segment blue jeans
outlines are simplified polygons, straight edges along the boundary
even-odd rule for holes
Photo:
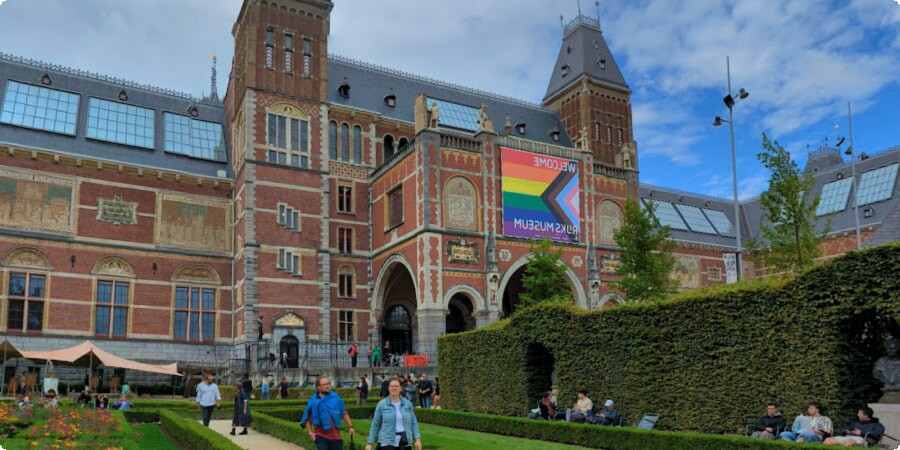
[[[423,408],[428,409],[431,407],[432,401],[432,397],[429,395],[420,395],[420,399],[421,405]]]
[[[784,440],[792,441],[796,441],[798,438],[802,437],[805,442],[822,442],[822,438],[819,434],[812,432],[806,431],[801,432],[785,432],[781,433],[779,437]]]
[[[317,450],[343,450],[343,440],[328,440],[321,436],[316,436],[315,442]]]
[[[204,426],[208,427],[209,425],[210,419],[213,413],[213,411],[216,405],[209,406],[202,406],[201,411],[202,409],[202,422]]]

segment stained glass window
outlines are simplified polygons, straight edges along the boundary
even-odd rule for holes
[[[861,175],[858,190],[858,205],[865,205],[889,199],[892,196],[897,176],[899,163],[895,163],[890,165],[866,172]]]
[[[673,229],[683,230],[687,231],[688,229],[684,222],[675,209],[672,203],[645,198],[644,201],[646,205],[653,205],[654,209],[654,214],[661,224],[661,225],[668,226]]]
[[[221,161],[225,161],[225,146],[222,125],[218,123],[208,122],[170,113],[164,113],[165,131],[165,151],[181,154],[197,158]]]
[[[25,84],[10,80],[8,81],[0,115],[0,122],[30,128],[62,134],[75,135],[80,96],[44,87]]]
[[[849,196],[853,183],[853,178],[850,177],[828,183],[823,186],[818,206],[816,210],[816,215],[821,216],[842,211],[846,208]]]
[[[90,97],[89,104],[86,137],[116,143],[152,149],[154,148],[154,110]]]
[[[674,205],[684,218],[691,230],[697,232],[711,234],[717,234],[716,231],[698,207],[680,204],[676,204]]]

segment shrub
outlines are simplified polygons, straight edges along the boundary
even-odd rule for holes
[[[236,450],[241,448],[234,444],[225,437],[205,427],[200,423],[195,420],[188,420],[173,412],[168,410],[159,410],[159,416],[161,425],[171,437],[175,441],[182,447],[200,450]]]
[[[646,412],[661,413],[659,429],[711,432],[742,432],[744,426],[762,414],[766,402],[777,402],[789,421],[812,400],[820,401],[837,427],[851,420],[857,406],[879,399],[879,384],[872,378],[872,366],[881,353],[879,336],[897,329],[896,319],[900,310],[900,245],[894,244],[856,252],[852,252],[785,282],[754,282],[685,293],[658,303],[624,306],[610,310],[588,312],[571,306],[543,305],[520,310],[511,318],[474,331],[439,337],[439,374],[442,380],[442,405],[446,408],[524,417],[550,383],[549,374],[554,367],[558,375],[560,408],[575,402],[575,391],[586,388],[597,405],[606,398],[614,398],[627,418],[636,418]]]

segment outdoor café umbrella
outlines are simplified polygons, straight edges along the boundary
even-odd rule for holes
[[[4,369],[0,375],[0,392],[6,384],[5,375],[5,365],[7,360],[11,358],[17,358],[22,357],[21,352],[7,340],[5,338],[4,341],[0,344],[0,348],[2,348],[3,359],[2,366]]]
[[[117,356],[103,350],[88,340],[80,344],[65,349],[48,351],[21,352],[23,358],[35,361],[52,361],[58,363],[63,363],[78,367],[87,367],[91,372],[94,367],[103,366],[109,368],[118,368],[177,376],[182,376],[177,369],[177,364],[159,365],[142,363]]]

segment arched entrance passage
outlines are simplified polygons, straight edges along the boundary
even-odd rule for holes
[[[403,305],[395,304],[386,310],[384,318],[384,324],[382,330],[382,336],[385,343],[385,353],[390,353],[403,354],[412,353],[412,319],[409,311]],[[390,346],[388,349],[388,342]]]
[[[446,334],[457,333],[474,329],[476,325],[475,320],[473,315],[474,309],[472,300],[466,295],[461,293],[457,293],[453,295],[448,303],[448,313],[446,319]]]
[[[523,290],[522,282],[528,262],[527,257],[523,257],[512,265],[503,278],[501,282],[500,289],[502,293],[502,312],[501,317],[508,317],[515,311],[516,307],[520,302],[519,298]],[[578,276],[570,267],[566,266],[566,274],[572,294],[573,302],[577,305],[583,308],[587,308],[587,298],[586,293]]]
[[[299,340],[293,335],[288,334],[284,336],[280,341],[279,348],[280,355],[279,363],[282,367],[293,368],[299,367]]]
[[[411,268],[408,262],[402,255],[397,254],[390,257],[382,268],[377,279],[375,288],[376,296],[373,306],[373,311],[380,321],[381,341],[383,352],[383,359],[390,353],[414,353],[414,338],[417,328],[416,305],[416,287],[411,274]]]

